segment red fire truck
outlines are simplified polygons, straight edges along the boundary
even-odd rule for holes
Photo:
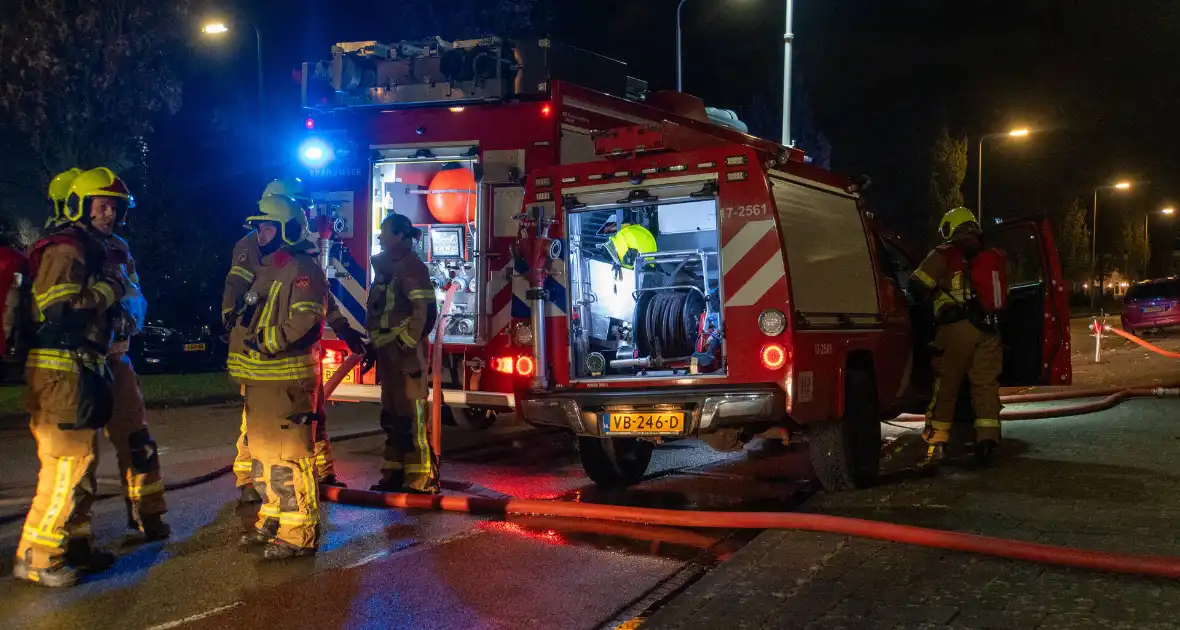
[[[929,341],[933,335],[931,306],[914,303],[906,293],[910,274],[919,260],[878,230],[863,209],[856,185],[806,164],[798,151],[741,136],[702,144],[699,131],[669,120],[606,132],[596,135],[596,150],[605,160],[530,170],[519,251],[531,253],[530,297],[535,344],[529,390],[517,392],[518,409],[528,423],[563,427],[577,435],[583,467],[593,480],[610,486],[635,482],[646,472],[654,444],[668,438],[699,437],[720,450],[738,449],[757,434],[784,430],[807,437],[817,477],[827,489],[859,488],[874,481],[880,464],[881,420],[923,409],[931,388]],[[1011,300],[1001,329],[1005,348],[1004,385],[1070,383],[1068,304],[1051,232],[1043,220],[1020,220],[995,226],[986,239],[1008,253]],[[617,248],[611,237],[634,225],[651,234],[645,247]],[[547,290],[556,276],[567,277],[568,295]]]
[[[442,300],[445,286],[458,285],[444,333],[444,403],[456,420],[471,427],[488,426],[497,413],[514,409],[514,389],[534,375],[533,338],[523,258],[515,250],[525,174],[546,166],[600,160],[590,134],[603,129],[670,120],[733,140],[746,137],[732,112],[705,109],[689,97],[647,92],[645,83],[628,76],[623,63],[543,39],[511,40],[496,38],[451,42],[435,39],[387,44],[373,41],[335,44],[330,61],[303,64],[304,130],[297,151],[306,170],[302,173],[317,202],[314,211],[323,259],[335,296],[354,325],[363,324],[370,256],[376,251],[380,223],[389,211],[404,214],[423,230],[420,254],[430,269]],[[355,369],[333,395],[336,400],[379,401],[373,372],[362,378]],[[568,278],[556,268],[544,280],[551,315],[565,314]],[[346,355],[342,343],[327,341],[324,376],[329,378]]]

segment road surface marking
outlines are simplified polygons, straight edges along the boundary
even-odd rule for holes
[[[167,630],[179,627],[191,622],[206,618],[227,610],[243,605],[243,601],[238,601],[231,604],[218,607],[178,620],[150,627],[145,630]]]

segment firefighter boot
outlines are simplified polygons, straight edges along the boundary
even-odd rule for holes
[[[331,474],[321,479],[319,483],[323,486],[328,486],[340,488],[348,488],[347,484],[339,480],[335,474]]]
[[[268,544],[273,540],[272,536],[258,529],[254,529],[242,535],[239,540],[239,544],[246,547],[259,546]]]
[[[995,440],[987,439],[979,441],[976,445],[975,452],[976,462],[980,468],[991,468],[995,463],[999,445]]]
[[[369,490],[373,492],[398,493],[403,492],[403,478],[383,478],[376,484],[370,486]]]
[[[162,515],[148,515],[143,517],[142,522],[139,527],[146,542],[154,542],[170,538],[172,531],[170,525],[163,520]]]
[[[68,541],[65,555],[65,559],[68,564],[86,573],[95,573],[103,571],[111,567],[115,561],[115,555],[104,550],[96,548],[90,540],[82,538],[76,538]]]
[[[299,547],[278,539],[275,539],[267,543],[263,551],[263,557],[267,560],[279,560],[309,556],[314,555],[317,550],[313,547]]]
[[[58,588],[75,586],[80,578],[82,573],[79,569],[63,563],[48,569],[35,570],[30,568],[28,561],[22,558],[17,558],[14,563],[13,572],[14,579],[30,582],[45,587]]]
[[[933,443],[928,445],[926,457],[918,466],[918,471],[922,474],[934,474],[946,458],[946,443]]]

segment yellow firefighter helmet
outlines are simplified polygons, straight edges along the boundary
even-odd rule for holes
[[[961,228],[973,229],[977,234],[980,229],[977,219],[973,212],[964,207],[957,207],[947,212],[941,220],[939,230],[939,234],[945,241],[949,241],[954,237],[956,232]]]
[[[630,269],[634,267],[635,261],[638,255],[652,253],[658,250],[655,238],[649,230],[637,224],[624,224],[610,239],[616,258],[622,267]]]
[[[63,213],[64,207],[69,194],[71,184],[84,171],[75,167],[58,174],[50,182],[48,188],[48,197],[53,202],[52,216],[47,226],[64,220]]]
[[[312,200],[306,192],[302,180],[298,178],[281,178],[270,181],[266,187],[260,200],[272,195],[284,195],[295,200],[304,206],[310,205]]]
[[[288,245],[295,245],[308,239],[309,232],[307,218],[299,202],[290,196],[274,194],[265,197],[258,202],[259,213],[246,219],[247,224],[254,224],[264,222],[279,223],[282,240]]]
[[[123,223],[127,209],[134,207],[134,199],[122,179],[107,167],[100,167],[78,174],[70,184],[63,213],[65,219],[72,221],[89,221],[89,200],[98,197],[114,198],[121,201],[117,211],[117,223]]]

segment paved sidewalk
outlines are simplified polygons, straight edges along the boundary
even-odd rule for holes
[[[1180,581],[1109,575],[825,534],[776,531],[765,533],[642,623],[643,630],[701,628],[756,629],[995,628],[999,629],[1080,630],[1104,628],[1180,629]],[[991,472],[951,469],[934,479],[894,478],[869,491],[818,495],[804,506],[808,512],[864,518],[1109,551],[1180,556],[1180,406],[1168,401],[1136,401],[1104,413],[1074,418],[1005,424],[1004,461]],[[918,457],[917,438],[911,433],[902,437],[903,456]]]

